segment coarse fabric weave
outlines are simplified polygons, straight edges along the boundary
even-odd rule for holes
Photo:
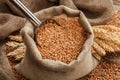
[[[20,0],[34,13],[39,14],[38,17],[40,17],[42,18],[40,19],[43,19],[42,16],[40,16],[39,11],[43,9],[50,8],[48,7],[55,6],[64,5],[72,9],[78,10],[82,10],[80,12],[82,11],[85,15],[91,25],[104,24],[106,20],[107,20],[112,16],[114,12],[120,9],[120,1],[118,0]],[[0,0],[0,40],[5,39],[7,36],[16,31],[19,30],[24,27],[26,23],[26,20],[20,11],[15,8],[15,6],[13,6],[10,2],[9,4],[9,0]],[[3,73],[7,70],[2,70],[1,73]],[[3,76],[0,76],[0,78],[1,80]],[[53,13],[54,14],[56,11],[53,12]],[[44,14],[48,15],[46,13]],[[2,57],[1,54],[0,57]],[[9,66],[8,66],[9,68],[11,67]],[[35,12],[39,12],[38,13],[37,13]],[[45,16],[47,17],[49,16]],[[91,55],[90,57],[92,57]],[[2,66],[4,66],[3,64]],[[83,70],[82,68],[81,70]]]
[[[65,14],[69,16],[75,17],[79,17],[79,21],[86,31],[87,32],[89,33],[89,36],[85,42],[82,47],[82,49],[78,56],[76,60],[74,60],[68,64],[58,61],[56,61],[48,59],[43,59],[36,45],[34,38],[34,33],[35,28],[30,22],[26,23],[25,27],[21,30],[21,33],[23,37],[23,41],[24,41],[27,48],[26,51],[25,56],[22,61],[21,63],[16,66],[16,69],[19,73],[32,80],[39,80],[37,79],[44,80],[75,80],[79,78],[84,76],[90,72],[97,66],[98,62],[92,55],[91,52],[91,48],[93,41],[94,36],[93,33],[91,26],[82,12],[78,10],[74,10],[62,5],[57,7],[53,7],[46,9],[42,10],[36,13],[37,17],[41,20],[48,19],[58,15]],[[55,12],[54,14],[52,13]]]
[[[34,13],[46,8],[53,6],[65,5],[66,6],[70,8],[75,9],[82,10],[86,16],[91,25],[104,24],[106,20],[108,20],[114,13],[116,11],[120,9],[119,4],[120,6],[120,1],[118,0],[21,0],[26,6],[29,9]],[[10,34],[15,31],[19,30],[20,29],[25,25],[25,21],[26,21],[24,18],[23,14],[17,9],[16,8],[14,5],[9,2],[9,0],[0,0],[0,40],[5,38]]]
[[[7,58],[6,54],[5,50],[6,52],[5,45],[4,44],[0,42],[0,80],[14,80],[14,75],[12,71],[11,67]]]

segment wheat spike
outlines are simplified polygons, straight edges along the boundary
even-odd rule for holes
[[[11,35],[7,37],[12,41],[21,42],[23,42],[22,37],[21,35]]]
[[[100,38],[101,39],[106,40],[110,42],[112,42],[119,46],[120,46],[120,39],[111,35],[114,34],[112,32],[108,32],[105,30],[97,28],[93,28],[95,36],[96,37]]]
[[[23,57],[25,52],[25,47],[26,49],[25,45],[23,45],[19,47],[13,51],[7,54],[8,57],[13,57],[16,61],[20,61]]]
[[[101,60],[101,56],[97,54],[97,53],[93,47],[91,49],[92,54],[97,60]]]
[[[114,49],[106,43],[105,42],[105,41],[98,38],[95,38],[95,42],[99,44],[104,50],[110,52],[114,52]]]
[[[20,46],[24,45],[24,43],[20,43],[13,41],[8,41],[6,44],[6,46],[8,46],[12,48],[13,50],[19,47]]]
[[[97,28],[106,30],[112,32],[120,32],[120,28],[117,27],[112,25],[101,25],[97,26],[93,26],[93,28]]]
[[[110,33],[111,36],[116,38],[119,39],[120,39],[120,32],[112,32],[108,32],[108,35]]]
[[[106,53],[104,49],[95,42],[93,42],[93,47],[97,53],[101,56],[104,56]]]
[[[97,44],[98,42],[98,45],[102,47],[105,51],[113,52],[118,51],[120,51],[120,28],[110,25],[100,25],[98,26],[94,26],[93,29],[95,35],[95,39],[94,39]]]
[[[109,38],[109,40],[107,39],[109,41],[111,41],[120,47],[120,37],[113,36],[113,34],[108,34],[110,35],[106,34]]]
[[[106,40],[103,41],[113,48],[115,52],[118,51],[120,51],[120,47],[114,43],[110,42]]]
[[[99,33],[97,34],[103,33],[107,33],[108,31],[101,28],[93,27],[94,34],[95,33]]]

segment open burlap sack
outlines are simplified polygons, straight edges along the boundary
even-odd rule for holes
[[[4,39],[13,32],[14,32],[22,28],[25,24],[26,19],[21,17],[22,16],[18,14],[20,14],[18,10],[17,12],[15,6],[13,9],[13,5],[10,4],[10,7],[8,7],[7,2],[9,5],[9,0],[0,0],[0,40],[3,39]],[[38,1],[30,0],[25,1],[27,0],[23,0],[23,3],[28,5],[27,6],[27,7],[34,12],[35,12],[44,8],[46,8],[52,6],[52,4],[56,4],[51,2],[52,3],[50,3],[44,0],[39,0],[41,1],[37,0]],[[10,8],[11,6],[13,10],[11,12]]]
[[[1,41],[0,44],[0,80],[14,80],[14,75],[12,71],[11,67],[7,58],[6,53],[5,45],[1,44]]]
[[[46,9],[40,11],[36,13],[37,17],[41,20],[42,20],[56,16],[64,13],[68,15],[68,16],[79,17],[80,24],[86,29],[86,31],[90,33],[89,37],[87,39],[82,48],[82,50],[77,58],[77,60],[73,60],[71,63],[67,64],[59,61],[55,61],[47,59],[42,59],[42,57],[39,51],[34,40],[34,31],[35,27],[29,22],[27,22],[25,26],[21,31],[22,36],[26,46],[27,47],[25,55],[23,59],[20,64],[16,65],[15,67],[18,72],[28,78],[32,80],[67,80],[75,80],[83,76],[84,76],[94,69],[97,66],[98,62],[91,54],[91,48],[93,41],[93,37],[94,37],[92,29],[89,23],[86,18],[82,12],[78,10],[74,10],[64,6],[59,6],[57,7],[53,7]]]

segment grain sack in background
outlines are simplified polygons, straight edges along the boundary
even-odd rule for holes
[[[106,20],[110,19],[113,14],[114,14],[115,10],[114,5],[112,0],[73,0],[74,4],[78,7],[77,8],[83,11],[85,15],[88,19],[89,22],[93,25],[99,24],[103,24],[107,21]]]
[[[39,80],[37,79],[44,80],[75,80],[86,75],[87,74],[91,71],[97,66],[98,62],[92,55],[91,52],[91,47],[93,43],[93,37],[94,37],[92,29],[86,18],[82,12],[77,10],[74,10],[64,6],[60,6],[56,7],[53,7],[46,9],[40,11],[36,13],[37,17],[41,20],[52,18],[55,16],[58,16],[62,14],[66,14],[67,16],[74,17],[78,17],[79,19],[80,24],[81,24],[87,33],[89,33],[89,35],[87,39],[83,45],[81,49],[82,49],[78,56],[76,60],[74,60],[67,64],[57,60],[43,59],[43,58],[37,47],[36,43],[34,39],[35,35],[33,34],[35,33],[34,31],[35,27],[29,22],[27,22],[25,26],[22,30],[21,32],[23,39],[24,42],[26,46],[26,52],[24,57],[22,61],[15,67],[18,72],[28,78],[32,80]]]
[[[110,19],[111,17],[114,13],[114,12],[119,10],[120,8],[120,4],[119,6],[120,1],[116,0],[21,0],[32,12],[36,12],[42,9],[43,9],[53,6],[63,5],[73,9],[77,9],[83,11],[85,15],[90,23],[90,24],[94,25],[103,24],[107,21],[106,20]],[[20,12],[16,9],[15,8],[10,2],[9,4],[9,0],[7,0],[7,2],[10,7],[15,13],[20,15],[21,16]]]
[[[116,0],[117,1],[113,0],[21,0],[26,6],[29,9],[34,13],[34,12],[38,12],[40,10],[51,7],[51,6],[55,6],[64,5],[70,8],[74,9],[78,9],[82,11],[83,11],[91,25],[104,24],[106,20],[110,19],[110,18],[114,13],[115,9],[116,11],[120,9],[119,2],[120,4],[120,1]],[[14,5],[9,2],[11,0],[0,0],[0,40],[5,38],[13,32],[18,30],[22,28],[24,26],[25,20],[26,19],[22,18],[23,17],[21,12],[17,9],[16,9]],[[4,29],[6,32],[3,33]]]

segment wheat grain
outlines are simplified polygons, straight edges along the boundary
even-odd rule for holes
[[[105,41],[98,38],[96,38],[94,39],[96,43],[97,43],[106,51],[110,52],[114,52],[114,49],[106,43],[105,42]]]
[[[21,42],[23,42],[22,37],[21,35],[11,35],[7,37],[12,41]]]
[[[11,48],[15,49],[20,46],[24,45],[24,43],[20,43],[13,41],[8,41],[6,44],[6,46],[13,47]]]
[[[120,34],[119,30],[120,28],[114,27],[116,26],[106,25],[101,25],[97,26],[94,26],[93,29],[95,36],[95,41],[104,49],[106,50],[104,51],[111,51],[109,52],[119,51],[120,49]]]
[[[54,21],[55,20],[61,25],[59,25],[52,23],[48,23],[44,24],[37,29],[37,31],[36,40],[38,49],[41,53],[43,59],[47,59],[56,60],[54,61],[58,60],[61,61],[65,63],[69,63],[73,60],[77,59],[77,57],[80,53],[82,49],[82,45],[83,45],[87,38],[87,33],[86,33],[84,28],[80,25],[78,21],[78,17],[71,17],[73,18],[69,17],[63,17],[57,16],[57,18],[54,17]]]
[[[100,25],[96,26],[93,26],[93,28],[97,28],[106,30],[112,32],[120,32],[120,28],[117,27],[113,25]]]
[[[6,55],[9,57],[13,57],[16,61],[20,61],[23,57],[25,53],[25,47],[26,49],[25,45],[19,47],[18,48],[11,52]]]
[[[93,29],[94,31],[95,37],[98,38],[109,41],[110,42],[114,43],[119,46],[120,46],[120,39],[117,37],[112,36],[112,31],[111,33],[101,29],[99,31],[99,28],[95,28]]]
[[[92,54],[97,60],[101,60],[101,56],[97,54],[97,53],[93,47],[91,49]]]
[[[115,52],[118,51],[120,51],[120,47],[114,43],[110,42],[106,40],[103,41],[113,48]]]
[[[93,46],[92,46],[95,50],[100,56],[104,56],[106,53],[104,49],[95,42],[93,42]]]

